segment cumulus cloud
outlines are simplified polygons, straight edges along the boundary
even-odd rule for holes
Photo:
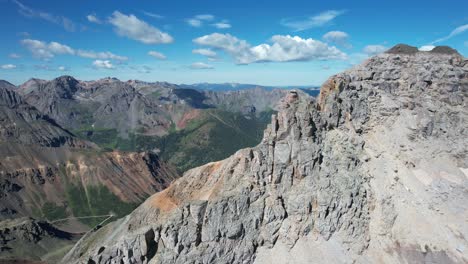
[[[187,24],[193,27],[200,27],[204,25],[204,22],[206,22],[214,20],[214,15],[208,14],[199,14],[201,15],[197,15],[191,18],[186,19]]]
[[[430,51],[436,47],[433,45],[425,45],[423,46],[422,46],[418,49],[421,51]]]
[[[115,68],[113,64],[108,60],[96,60],[91,64],[96,68],[109,69],[113,69]]]
[[[1,65],[0,68],[3,69],[7,70],[14,69],[18,66],[11,64],[4,64],[6,65]]]
[[[67,18],[63,16],[58,16],[45,12],[38,10],[33,9],[27,6],[16,0],[12,0],[18,7],[18,12],[22,15],[26,17],[33,18],[38,18],[55,24],[60,25],[66,30],[71,32],[75,31],[76,26],[75,26],[74,22]]]
[[[194,54],[197,54],[212,58],[216,57],[217,55],[217,53],[209,49],[196,49],[192,50],[193,55]]]
[[[433,44],[445,41],[462,33],[466,31],[468,31],[468,24],[467,24],[460,26],[451,31],[450,34],[444,37],[438,39],[432,42],[431,44]]]
[[[64,66],[59,66],[58,69],[60,71],[68,71],[69,70],[68,67]]]
[[[278,62],[301,61],[321,60],[342,59],[346,59],[346,54],[334,47],[320,41],[312,39],[303,39],[297,36],[283,35],[276,35],[271,38],[271,44],[262,44],[255,46],[250,45],[247,41],[239,39],[229,34],[212,33],[192,40],[197,44],[210,47],[216,49],[221,50],[229,54],[234,59],[237,64],[246,64],[262,62]]]
[[[123,14],[118,11],[114,11],[112,15],[109,19],[109,23],[113,25],[115,31],[118,35],[126,37],[135,40],[139,41],[146,44],[164,44],[173,42],[172,36],[150,25],[144,21],[139,19],[132,14],[128,15]]]
[[[88,14],[90,15],[86,15],[88,16],[86,17],[88,21],[94,23],[100,24],[103,22],[94,14]]]
[[[48,60],[59,54],[73,54],[73,50],[68,46],[60,44],[61,43],[53,42],[47,43],[42,41],[30,39],[25,39],[21,41],[22,45],[26,47],[30,51],[34,57],[41,59]]]
[[[148,54],[149,55],[157,59],[161,60],[165,60],[167,57],[163,54],[159,52],[155,51],[149,51]]]
[[[348,42],[349,38],[349,35],[346,33],[341,31],[330,31],[323,35],[322,39],[329,43],[333,43],[347,48],[351,48],[351,46]]]
[[[383,52],[387,50],[387,48],[385,46],[381,45],[368,45],[364,47],[363,52],[370,56],[378,54]]]
[[[212,69],[215,68],[211,65],[205,64],[207,63],[200,62],[196,62],[190,65],[191,70],[192,69]]]
[[[21,39],[21,44],[28,49],[35,58],[46,60],[49,60],[53,58],[57,55],[73,55],[86,58],[97,59],[112,59],[122,61],[129,59],[124,56],[119,56],[107,51],[105,52],[98,52],[83,50],[76,50],[66,45],[56,42],[50,42],[48,43],[43,41],[30,39]]]
[[[9,58],[16,59],[22,58],[20,57],[22,56],[16,53],[11,53],[10,55],[9,53]]]
[[[324,26],[329,24],[337,17],[345,13],[345,11],[341,10],[328,10],[313,16],[303,19],[285,19],[281,20],[281,24],[292,29],[297,32],[299,31],[303,31],[308,29],[313,28]]]

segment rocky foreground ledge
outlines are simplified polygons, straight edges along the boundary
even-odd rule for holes
[[[191,170],[165,190],[152,196],[130,215],[106,226],[80,240],[64,259],[63,263],[365,263],[468,263],[468,140],[468,61],[457,53],[437,52],[389,52],[372,58],[360,65],[332,77],[323,85],[317,102],[291,92],[283,100],[281,109],[265,132],[263,140],[257,147],[241,150],[226,160],[207,164]]]

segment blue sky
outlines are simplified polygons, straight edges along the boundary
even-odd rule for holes
[[[419,47],[435,45],[450,45],[466,57],[468,53],[468,3],[464,1],[294,1],[213,1],[163,0],[149,1],[82,1],[78,2],[64,1],[0,0],[0,29],[2,33],[0,44],[0,77],[18,85],[32,77],[50,79],[63,75],[72,75],[79,79],[89,80],[112,76],[122,80],[137,79],[148,81],[166,81],[176,83],[218,82],[236,82],[269,85],[320,85],[326,78],[398,43],[405,43]]]

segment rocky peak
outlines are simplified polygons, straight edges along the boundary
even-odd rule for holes
[[[429,52],[434,53],[445,54],[452,55],[456,55],[461,56],[458,52],[458,51],[448,46],[437,46]]]
[[[55,92],[56,94],[59,98],[68,99],[72,99],[74,94],[78,91],[79,87],[79,85],[78,87],[79,81],[70,76],[62,76],[57,78],[46,84],[45,90],[46,89]]]
[[[0,88],[4,88],[12,90],[17,88],[17,87],[9,82],[4,80],[0,80]]]
[[[425,53],[439,54],[450,55],[456,55],[462,57],[458,52],[458,51],[448,46],[437,46],[432,49],[433,50],[427,51],[421,51],[416,47],[405,44],[398,44],[386,51],[385,53],[390,54],[411,55]]]
[[[447,263],[468,261],[463,251],[468,245],[463,214],[468,210],[467,150],[468,112],[466,106],[468,86],[468,70],[465,60],[456,55],[443,56],[439,54],[417,52],[403,45],[387,53],[379,55],[348,71],[333,76],[323,85],[317,102],[294,91],[287,94],[257,147],[241,150],[226,160],[207,164],[191,170],[165,190],[152,196],[130,215],[81,240],[64,259],[64,263],[104,263],[111,261],[126,263],[262,263],[283,262],[306,263],[321,262],[325,259],[330,263],[369,263],[432,262]]]
[[[418,48],[405,44],[398,44],[386,51],[386,53],[393,54],[415,54],[419,52]]]

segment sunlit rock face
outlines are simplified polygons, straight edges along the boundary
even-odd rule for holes
[[[265,131],[263,141],[256,147],[239,151],[229,158],[190,170],[165,190],[154,195],[128,216],[104,227],[79,241],[64,259],[63,263],[352,263],[467,263],[468,231],[466,223],[468,204],[468,124],[467,119],[468,61],[455,52],[421,52],[401,45],[347,71],[331,77],[323,86],[317,102],[292,91],[283,99],[279,112]]]

